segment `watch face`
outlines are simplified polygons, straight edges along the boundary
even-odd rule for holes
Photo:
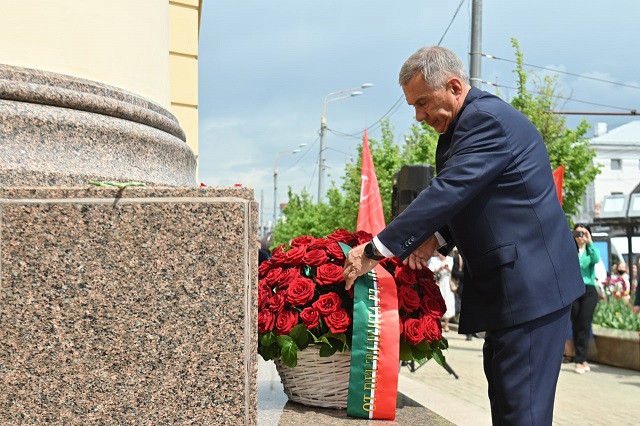
[[[364,253],[367,258],[374,260],[381,260],[385,257],[384,256],[380,256],[375,254],[375,247],[373,243],[374,242],[369,242],[365,247],[364,249]]]
[[[370,242],[365,246],[364,252],[365,256],[369,257],[370,258],[375,255],[373,244],[374,243]]]

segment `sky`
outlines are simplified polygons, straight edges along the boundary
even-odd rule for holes
[[[326,102],[326,120],[324,193],[333,183],[339,188],[345,164],[357,160],[357,148],[362,142],[363,130],[368,129],[369,139],[381,140],[380,119],[388,119],[397,143],[402,144],[414,120],[414,110],[407,105],[397,81],[399,69],[407,57],[424,45],[438,45],[453,49],[468,65],[471,39],[472,0],[414,0],[392,1],[332,0],[316,1],[294,0],[205,0],[202,9],[199,49],[199,181],[209,186],[243,186],[253,188],[255,200],[260,203],[260,222],[267,227],[274,216],[274,172],[277,166],[277,204],[286,203],[289,186],[296,193],[306,190],[316,200],[318,193],[319,130],[325,101],[344,95],[327,95],[368,83],[374,86],[360,90],[362,95]],[[640,108],[640,57],[638,53],[640,1],[626,0],[538,1],[482,0],[481,51],[498,59],[482,58],[481,71],[482,89],[499,95],[508,102],[515,94],[515,52],[510,39],[517,39],[528,70],[539,76],[557,75],[556,94],[566,99],[558,99],[556,110],[579,112],[626,112]],[[597,123],[606,123],[609,131],[640,117],[628,115],[566,115],[568,127],[575,128],[583,118],[593,127],[586,135],[591,138]]]

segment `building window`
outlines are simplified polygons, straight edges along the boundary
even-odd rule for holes
[[[622,166],[621,159],[611,159],[611,170],[621,170],[622,168]]]

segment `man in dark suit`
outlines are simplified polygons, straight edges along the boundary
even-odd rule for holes
[[[461,306],[459,333],[465,334],[485,331],[484,366],[494,425],[551,425],[556,387],[561,364],[571,304],[584,290],[575,244],[555,191],[548,154],[540,133],[526,117],[500,98],[470,86],[467,72],[461,60],[448,49],[431,46],[420,49],[407,60],[401,69],[399,80],[408,103],[415,108],[417,121],[427,123],[440,134],[436,155],[437,175],[412,203],[369,243],[354,248],[349,254],[344,271],[347,287],[351,287],[357,277],[371,270],[381,258],[396,255],[412,268],[424,269],[430,256],[436,249],[446,254],[456,245],[462,256],[466,274]]]

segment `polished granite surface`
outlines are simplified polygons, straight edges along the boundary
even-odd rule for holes
[[[346,410],[330,409],[311,407],[288,401],[273,361],[266,362],[259,357],[258,372],[258,426],[295,425],[312,424],[326,426],[336,426],[360,424],[385,426],[400,425],[404,426],[423,425],[433,425],[450,426],[454,424],[402,394],[398,394],[396,421],[370,420],[347,417]]]

